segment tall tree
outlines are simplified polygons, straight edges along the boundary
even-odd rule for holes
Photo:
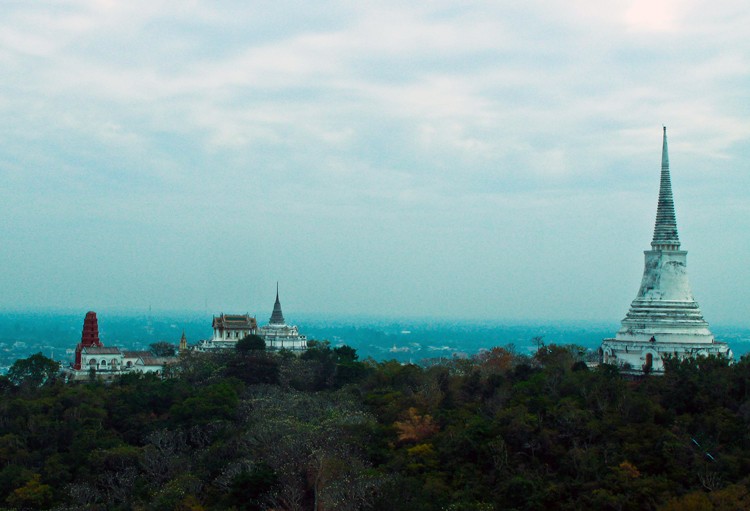
[[[16,385],[23,386],[39,387],[59,374],[61,364],[41,354],[41,352],[24,359],[19,359],[12,365],[7,374],[8,378]]]
[[[149,347],[152,353],[157,357],[170,357],[176,355],[176,346],[170,343],[164,341],[160,341],[155,343],[150,344]]]
[[[249,334],[237,342],[235,348],[238,352],[242,353],[246,353],[252,351],[261,351],[266,349],[266,344],[263,338],[257,335],[253,334]]]

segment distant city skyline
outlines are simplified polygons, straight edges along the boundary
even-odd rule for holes
[[[273,308],[276,280],[288,318],[312,315],[551,321],[620,321],[635,294],[653,230],[659,184],[662,124],[669,128],[673,192],[682,247],[689,252],[690,286],[708,324],[749,324],[750,297],[749,241],[750,223],[750,15],[744,3],[680,1],[536,1],[516,5],[487,2],[311,2],[279,3],[63,0],[55,3],[11,3],[0,6],[0,238],[0,310],[171,310],[252,313],[265,324]]]

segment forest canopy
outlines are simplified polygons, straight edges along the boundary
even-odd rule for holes
[[[9,509],[162,510],[502,510],[586,509],[601,510],[750,509],[747,475],[750,471],[750,360],[745,358],[733,364],[716,357],[667,361],[665,375],[627,379],[613,366],[587,367],[577,346],[542,345],[533,357],[518,353],[510,346],[493,348],[474,357],[424,361],[420,365],[360,360],[353,348],[315,341],[302,356],[253,348],[215,354],[179,353],[179,363],[163,376],[128,374],[109,384],[96,380],[73,384],[58,379],[58,365],[40,354],[18,361],[0,381],[0,505]]]

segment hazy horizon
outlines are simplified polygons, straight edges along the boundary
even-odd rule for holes
[[[310,339],[330,341],[333,346],[348,345],[356,349],[361,359],[372,357],[378,361],[395,359],[401,362],[415,362],[442,357],[469,356],[494,347],[512,345],[519,353],[531,354],[537,347],[535,338],[541,336],[545,344],[575,344],[597,351],[603,339],[612,337],[620,326],[616,323],[531,321],[523,322],[432,320],[409,318],[367,318],[339,317],[334,319],[301,314],[287,317],[290,323],[298,325],[301,333]],[[16,360],[40,352],[65,363],[71,360],[73,348],[80,342],[84,312],[56,313],[49,311],[42,313],[0,311],[0,373]],[[176,345],[184,332],[190,346],[212,337],[211,316],[203,313],[167,315],[153,310],[152,315],[119,313],[101,310],[97,312],[100,340],[106,346],[116,346],[122,349],[147,349],[150,344],[161,341]],[[718,340],[728,343],[736,359],[750,351],[750,326],[716,325],[711,329]],[[261,317],[258,322],[262,325],[267,321]]]
[[[621,327],[620,322],[622,318],[615,320],[599,319],[585,320],[569,319],[565,320],[535,319],[449,317],[440,318],[425,316],[400,316],[314,313],[298,312],[289,315],[285,309],[284,314],[288,324],[302,325],[318,327],[365,326],[376,326],[413,325],[423,327],[501,327],[558,326],[562,328],[577,328],[610,329],[612,335]],[[0,318],[11,316],[26,317],[32,316],[69,317],[82,326],[86,312],[92,309],[100,320],[117,319],[141,319],[146,322],[149,317],[149,310],[132,310],[112,308],[88,309],[67,309],[59,308],[37,309],[16,309],[0,308]],[[238,309],[219,311],[162,310],[152,308],[150,319],[165,322],[179,320],[201,321],[206,320],[206,328],[210,330],[210,318],[224,314],[249,314],[256,317],[260,326],[267,324],[271,312],[259,314],[252,311]],[[750,321],[709,323],[709,329],[716,327],[722,329],[750,329]]]

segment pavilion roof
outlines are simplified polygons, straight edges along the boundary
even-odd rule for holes
[[[83,352],[90,355],[117,355],[121,354],[119,348],[115,347],[104,347],[88,346],[83,347]]]
[[[248,314],[244,315],[228,315],[222,314],[218,317],[213,317],[213,328],[232,329],[253,329],[257,327],[256,319]]]
[[[135,358],[148,357],[152,357],[155,355],[150,351],[144,350],[138,351],[128,350],[124,350],[122,353],[124,358]]]
[[[140,362],[145,366],[163,366],[176,363],[178,359],[175,357],[141,357]]]

